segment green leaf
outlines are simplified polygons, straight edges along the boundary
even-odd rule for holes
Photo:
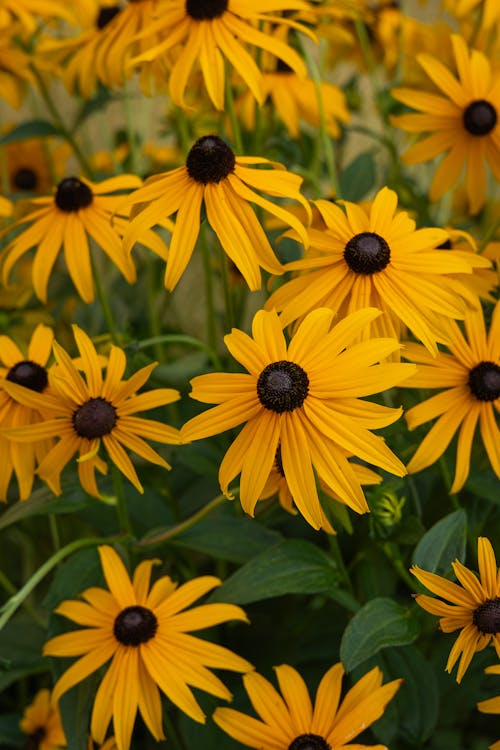
[[[22,733],[19,727],[19,722],[22,717],[18,714],[4,714],[0,716],[0,748],[11,747],[22,747],[26,745],[26,735]]]
[[[94,673],[62,696],[59,702],[61,717],[68,747],[72,750],[88,750],[88,743],[90,719],[94,698],[98,683],[101,677],[98,673]],[[55,671],[58,679],[70,663],[66,663],[65,665],[59,664]],[[68,660],[57,660],[67,662]]]
[[[464,510],[457,510],[438,521],[422,538],[415,549],[412,563],[428,571],[442,575],[448,572],[452,563],[456,558],[463,560],[465,556],[466,546],[467,518]]]
[[[41,488],[32,493],[28,502],[19,502],[7,508],[0,518],[0,530],[32,516],[45,515],[53,513],[61,514],[66,513],[70,513],[85,508],[89,503],[93,502],[83,491],[80,485],[75,484],[73,487],[68,486],[63,497],[57,497],[46,487]]]
[[[5,689],[9,685],[29,675],[42,672],[48,670],[48,664],[41,654],[46,635],[43,629],[38,626],[23,613],[19,614],[6,624],[2,630],[0,641],[0,691]]]
[[[11,130],[0,138],[0,145],[2,145],[26,140],[26,139],[59,135],[59,131],[51,122],[43,120],[36,119],[21,124]]]
[[[254,520],[245,518],[235,518],[219,514],[219,516],[211,516],[204,519],[174,539],[173,544],[201,552],[212,556],[217,559],[226,560],[237,563],[245,563],[277,543],[283,538],[279,533],[263,526]]]
[[[347,627],[342,638],[340,649],[340,657],[346,670],[350,671],[385,647],[404,645],[411,643],[419,636],[419,625],[412,617],[409,611],[387,598],[375,598],[362,607],[354,616]]]
[[[288,594],[328,593],[338,586],[339,577],[334,562],[314,544],[300,540],[286,540],[274,546],[252,559],[229,578],[211,597],[211,601],[225,601],[238,604],[245,604]]]
[[[375,184],[376,180],[376,171],[374,158],[371,152],[366,152],[357,156],[344,170],[340,176],[340,193],[343,199],[355,202],[361,200],[371,191]]]

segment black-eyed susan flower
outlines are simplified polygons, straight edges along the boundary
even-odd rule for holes
[[[66,165],[72,154],[71,148],[65,143],[56,145],[51,138],[30,138],[25,140],[6,144],[3,148],[8,176],[9,192],[17,198],[27,194],[35,194],[44,195],[51,191],[54,174],[57,179],[62,179],[66,171]],[[8,133],[13,127],[7,127],[4,132]],[[22,206],[19,201],[16,206]]]
[[[13,206],[12,202],[8,199],[0,195],[0,218],[7,218],[11,216],[13,212]]]
[[[284,63],[278,60],[276,69],[262,73],[262,86],[265,98],[271,105],[293,138],[298,138],[300,133],[300,124],[302,120],[316,127],[320,126],[322,108],[328,133],[336,139],[340,136],[340,123],[345,124],[350,120],[345,97],[341,89],[333,84],[324,82],[320,84],[320,99],[314,81],[310,78],[301,78]],[[255,115],[257,104],[251,93],[247,91],[236,102],[238,112],[246,128],[251,131],[255,128]]]
[[[500,6],[496,0],[445,0],[445,5],[448,11],[456,18],[460,20],[466,19],[470,19],[472,14],[476,12],[481,13],[481,26],[485,29],[490,29],[495,23],[500,22]]]
[[[330,330],[334,312],[320,308],[306,316],[287,347],[277,312],[258,311],[253,320],[251,337],[236,328],[223,340],[233,356],[249,373],[218,373],[203,375],[193,379],[191,397],[202,402],[218,405],[186,422],[181,431],[182,439],[189,441],[211,436],[247,422],[223,458],[219,472],[219,479],[223,492],[230,497],[229,484],[240,473],[240,498],[244,510],[251,515],[271,472],[279,445],[284,476],[299,511],[314,528],[319,528],[325,523],[317,492],[315,473],[348,505],[365,508],[365,502],[360,482],[346,456],[355,456],[400,476],[406,473],[404,466],[390,450],[383,439],[369,431],[392,424],[402,411],[361,400],[365,396],[380,392],[404,380],[413,371],[400,364],[376,364],[400,346],[395,339],[375,339],[352,345],[360,334],[380,312],[371,308],[358,311],[342,320]]]
[[[18,24],[23,33],[31,35],[36,31],[39,19],[45,22],[57,20],[64,20],[70,23],[75,23],[75,15],[72,6],[79,3],[70,4],[58,2],[57,0],[48,0],[41,3],[37,0],[2,0],[0,11],[0,30],[5,30],[11,33],[14,25]],[[78,2],[86,2],[89,0],[78,0]]]
[[[55,611],[85,628],[52,638],[44,645],[44,654],[61,657],[80,657],[60,678],[54,687],[53,699],[56,703],[63,694],[111,660],[95,696],[91,720],[91,734],[96,742],[103,743],[111,718],[118,750],[128,750],[138,709],[150,732],[157,741],[163,739],[161,691],[182,711],[196,721],[205,722],[205,716],[190,688],[194,687],[226,700],[231,699],[231,693],[210,669],[215,668],[244,672],[252,668],[248,662],[223,646],[191,636],[191,632],[232,620],[248,621],[242,608],[229,604],[206,604],[186,610],[192,603],[221,583],[219,579],[211,576],[198,577],[178,587],[168,576],[161,577],[150,587],[151,568],[159,560],[146,560],[138,565],[131,580],[118,554],[110,546],[101,546],[99,551],[103,572],[109,590],[93,587],[81,593],[82,600],[63,601]]]
[[[3,252],[2,281],[7,284],[11,269],[20,258],[32,248],[36,248],[32,274],[35,293],[41,301],[46,302],[48,282],[59,252],[63,248],[67,270],[81,298],[88,303],[94,300],[94,289],[89,242],[89,237],[104,251],[130,284],[136,279],[135,268],[129,256],[123,250],[121,239],[111,224],[111,220],[124,196],[113,192],[134,189],[141,184],[141,179],[132,175],[121,175],[96,183],[78,177],[67,177],[60,181],[53,196],[32,199],[34,210],[25,215],[14,224],[14,228],[30,223],[8,245]]]
[[[266,309],[277,308],[284,327],[318,306],[325,306],[342,315],[360,308],[371,305],[385,311],[383,315],[373,321],[373,335],[392,336],[399,339],[406,326],[432,353],[437,353],[436,340],[443,340],[443,322],[449,318],[463,318],[468,304],[478,306],[477,296],[452,276],[457,273],[471,274],[473,268],[489,266],[489,261],[479,256],[466,257],[435,249],[449,237],[444,230],[436,228],[415,229],[415,223],[406,212],[397,212],[397,194],[386,187],[379,191],[370,207],[366,209],[351,202],[343,202],[343,208],[326,200],[314,201],[326,225],[325,230],[310,228],[309,233],[309,251],[303,259],[286,264],[286,269],[298,271],[299,275],[276,290],[266,303]]]
[[[7,392],[10,383],[16,384],[24,391],[28,390],[39,395],[50,392],[47,365],[52,350],[53,330],[47,326],[39,324],[33,333],[27,349],[27,355],[23,353],[15,341],[6,335],[0,335],[0,427],[7,428],[36,424],[43,421],[43,416],[39,409],[19,402]],[[41,462],[53,444],[52,440],[34,438],[32,442],[22,446],[0,435],[0,501],[6,502],[11,477],[15,474],[19,490],[19,499],[24,502],[29,496],[32,489],[37,463]]]
[[[500,714],[500,695],[495,697],[478,702],[477,707],[480,712],[490,714]],[[486,668],[484,673],[491,674],[500,675],[500,663]],[[489,750],[500,750],[500,740],[489,746]]]
[[[308,242],[305,227],[291,212],[261,196],[261,192],[277,197],[297,200],[309,211],[309,205],[300,192],[302,178],[288,171],[278,164],[259,157],[237,157],[226,143],[216,135],[207,135],[198,139],[189,152],[185,166],[149,178],[144,185],[127,198],[122,207],[137,204],[139,212],[134,216],[124,237],[125,250],[129,251],[136,242],[141,242],[144,232],[177,212],[174,229],[170,243],[165,274],[165,285],[168,290],[173,290],[190,260],[200,230],[200,212],[203,204],[208,222],[218,237],[224,250],[237,267],[252,291],[261,287],[260,267],[278,275],[284,270],[275,256],[268,239],[250,204],[254,203],[295,229],[304,242]],[[257,165],[268,165],[267,169],[252,169]]]
[[[484,206],[486,199],[486,164],[490,167],[496,180],[500,180],[500,74],[493,69],[487,57],[480,51],[468,48],[463,38],[458,35],[451,35],[458,78],[435,57],[423,54],[416,57],[419,63],[429,77],[443,94],[438,94],[402,88],[393,89],[392,95],[401,102],[417,110],[419,114],[405,114],[392,117],[392,124],[413,133],[429,134],[407,150],[401,157],[406,164],[415,164],[433,159],[446,153],[434,175],[429,192],[430,200],[439,200],[459,179],[464,167],[466,172],[466,188],[471,211],[474,215]]]
[[[491,642],[500,658],[500,572],[497,568],[495,554],[490,541],[485,537],[478,537],[478,559],[479,577],[457,560],[452,565],[458,584],[438,575],[413,566],[410,570],[424,586],[437,596],[446,601],[423,594],[416,595],[416,602],[424,609],[432,614],[440,616],[439,625],[441,630],[446,633],[461,630],[451,650],[446,668],[450,673],[460,657],[456,680],[460,682],[475,653],[485,649]]]
[[[175,48],[176,56],[173,66],[169,66],[169,90],[173,103],[185,107],[184,97],[188,81],[196,64],[200,66],[207,91],[214,106],[221,111],[224,107],[224,58],[226,58],[259,102],[263,101],[260,71],[255,61],[247,50],[248,46],[265,50],[283,61],[299,75],[304,77],[306,73],[305,63],[295,50],[272,33],[266,34],[258,28],[259,22],[267,20],[278,26],[292,26],[308,34],[307,28],[285,16],[284,11],[307,10],[310,4],[299,0],[169,0],[157,9],[157,17],[142,34],[147,44],[147,50],[132,60],[133,64],[142,64],[160,58]],[[162,41],[150,43],[148,39],[152,34],[159,35]]]
[[[11,26],[3,30],[0,25],[0,98],[4,100],[13,108],[19,109],[30,85],[34,85],[35,79],[30,66],[30,56],[14,42]]]
[[[381,745],[350,744],[353,739],[383,715],[386,707],[400,687],[402,680],[397,679],[383,685],[383,674],[377,666],[363,676],[347,693],[344,698],[340,700],[344,670],[340,662],[330,668],[321,679],[313,704],[306,684],[298,671],[289,665],[282,665],[275,668],[280,692],[265,678],[254,671],[242,676],[245,687],[258,719],[230,708],[218,707],[213,716],[214,721],[223,731],[243,745],[261,750],[332,750],[372,748],[376,750],[383,750]]]
[[[297,514],[293,498],[284,473],[281,455],[281,448],[278,447],[272,469],[260,496],[259,500],[265,500],[277,495],[280,504],[288,513]],[[367,467],[355,462],[349,462],[360,485],[372,485],[382,483],[382,477]],[[345,498],[341,497],[323,481],[320,480],[319,484],[326,497],[330,497],[339,502],[345,504]],[[321,507],[322,521],[321,528],[331,534],[335,533],[328,518]],[[367,504],[363,497],[364,504],[350,503],[350,507],[358,513],[366,513],[369,509]]]
[[[143,492],[137,473],[125,449],[126,448],[152,463],[168,469],[170,465],[145,442],[144,438],[166,444],[179,444],[179,435],[176,429],[160,422],[135,416],[139,412],[177,401],[180,395],[175,389],[162,388],[140,394],[136,393],[146,382],[157,363],[146,366],[124,381],[126,361],[123,351],[117,346],[111,346],[105,378],[102,374],[102,365],[91,339],[75,324],[73,330],[81,358],[81,365],[85,378],[81,374],[65,350],[55,341],[53,346],[57,367],[49,372],[50,393],[36,393],[11,382],[4,382],[4,388],[8,394],[27,407],[39,410],[46,419],[38,424],[4,431],[10,439],[23,443],[44,439],[59,438],[58,443],[48,453],[38,467],[39,476],[54,483],[57,493],[60,494],[60,473],[77,452],[78,474],[84,490],[91,496],[99,497],[95,474],[96,469],[105,474],[108,466],[98,454],[102,443],[109,458],[139,491]]]
[[[417,372],[404,383],[404,387],[446,389],[408,410],[405,416],[410,430],[437,417],[436,422],[431,428],[407,466],[409,473],[417,472],[434,463],[445,451],[457,431],[458,435],[455,476],[450,492],[458,492],[463,486],[469,474],[471,448],[477,425],[491,465],[496,474],[500,479],[500,434],[496,414],[500,409],[500,303],[496,304],[488,334],[481,310],[468,313],[465,319],[466,338],[456,323],[450,322],[448,353],[442,352],[434,359],[420,345],[408,343],[404,356],[417,364]]]
[[[52,705],[50,691],[42,688],[36,695],[33,701],[25,710],[19,724],[21,730],[27,737],[26,747],[30,750],[59,750],[67,745],[62,725],[59,707]]]

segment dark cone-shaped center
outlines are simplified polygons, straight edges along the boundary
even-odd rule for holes
[[[113,6],[111,7],[101,8],[97,17],[96,22],[96,27],[99,29],[103,29],[120,11],[120,6]]]
[[[473,618],[473,623],[482,634],[495,634],[500,632],[500,597],[493,599],[487,600],[474,611]]]
[[[158,626],[158,622],[156,617],[152,611],[144,607],[138,605],[128,607],[121,611],[119,615],[115,619],[113,631],[116,639],[125,646],[137,646],[150,640],[155,636]]]
[[[470,389],[473,395],[480,401],[493,401],[500,397],[500,366],[490,361],[483,361],[470,370],[469,374],[468,383]]]
[[[233,172],[235,165],[235,156],[233,152],[222,139],[215,135],[209,135],[199,138],[189,152],[186,162],[186,167],[191,178],[203,184],[219,182]]]
[[[37,188],[38,182],[38,175],[33,169],[26,167],[22,167],[14,173],[11,179],[14,188],[18,190],[33,192]]]
[[[463,123],[466,130],[472,135],[477,136],[481,136],[489,134],[495,126],[497,121],[497,112],[494,106],[486,100],[481,99],[472,102],[467,106],[463,113]]]
[[[117,416],[115,408],[111,403],[100,397],[90,399],[86,402],[73,413],[73,425],[76,432],[80,437],[90,439],[99,438],[111,432],[117,421]]]
[[[322,736],[314,734],[304,734],[295,738],[289,746],[288,750],[331,750],[331,746]]]
[[[28,736],[25,743],[24,742],[23,750],[38,750],[41,743],[46,736],[46,731],[45,727],[38,727],[35,731]]]
[[[228,0],[186,0],[185,10],[190,17],[196,20],[210,20],[221,16],[228,9]]]
[[[73,177],[69,177],[62,180],[58,185],[55,198],[55,202],[58,208],[67,212],[73,212],[88,206],[92,203],[93,195],[89,186],[77,178]]]
[[[269,364],[260,374],[257,383],[257,394],[262,405],[268,409],[280,413],[287,411],[292,411],[302,406],[307,396],[309,387],[309,380],[305,371],[295,363],[285,360]]]
[[[12,382],[38,392],[43,392],[48,384],[48,377],[46,369],[42,366],[30,360],[25,360],[18,363],[11,368],[7,374],[6,379]]]
[[[368,232],[363,232],[352,237],[345,246],[344,255],[344,259],[351,270],[356,273],[369,275],[383,270],[388,264],[390,260],[390,249],[385,239],[376,233]]]

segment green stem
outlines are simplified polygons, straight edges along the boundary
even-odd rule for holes
[[[133,350],[141,350],[160,343],[185,344],[201,350],[205,351],[214,366],[216,370],[222,370],[222,364],[216,352],[209,347],[206,343],[187,335],[179,334],[166,334],[154,337],[137,342],[133,342],[126,347]]]
[[[94,179],[94,173],[91,166],[74,137],[70,129],[67,128],[62,118],[51,97],[48,89],[42,76],[34,65],[29,66],[36,80],[39,91],[50,114],[60,134],[68,143],[71,147],[84,172],[89,179]]]
[[[478,250],[479,254],[494,237],[496,233],[500,226],[500,218],[498,218],[487,230],[478,246]]]
[[[207,324],[207,332],[208,344],[211,350],[215,352],[217,348],[217,325],[214,295],[213,280],[213,271],[211,263],[210,248],[207,241],[206,232],[206,225],[201,227],[200,238],[204,272],[206,302]]]
[[[240,126],[238,118],[235,111],[233,92],[230,80],[230,66],[226,63],[225,74],[226,109],[229,116],[235,148],[238,155],[243,155],[244,152]]]
[[[125,534],[128,536],[133,537],[133,531],[127,507],[123,484],[123,478],[121,472],[115,464],[112,464],[112,479],[114,492],[116,499],[116,507],[120,532]]]
[[[46,627],[46,622],[31,605],[26,600],[23,604],[23,606],[26,611],[32,618],[37,624],[44,628]],[[2,586],[9,596],[12,597],[16,595],[16,588],[2,571],[0,569],[0,586]]]
[[[415,579],[410,575],[407,569],[396,552],[393,545],[389,543],[387,543],[381,546],[388,560],[398,575],[405,583],[411,591],[420,593]]]
[[[220,268],[224,299],[226,318],[226,331],[230,331],[236,325],[235,320],[235,315],[232,292],[229,281],[229,277],[228,258],[220,243],[219,244],[218,251],[220,263]]]
[[[300,44],[315,87],[320,119],[319,133],[328,174],[332,190],[336,198],[341,198],[340,185],[337,171],[335,154],[333,141],[328,132],[326,120],[322,87],[322,79],[318,64],[305,43],[301,40]]]
[[[113,315],[107,298],[103,288],[95,260],[91,250],[91,260],[92,272],[98,299],[111,337],[114,344],[118,344],[118,337]]]
[[[1,614],[0,619],[0,630],[2,629],[25,600],[49,572],[60,562],[69,555],[81,548],[85,547],[111,543],[124,540],[124,535],[107,538],[89,538],[76,540],[62,548],[48,559],[30,578],[20,590],[9,598],[0,610]]]
[[[443,480],[444,483],[447,490],[452,486],[452,479],[445,459],[443,453],[439,458],[438,462]],[[455,509],[461,509],[461,505],[458,498],[458,494],[449,492],[450,501]]]
[[[124,96],[123,100],[124,106],[125,122],[129,146],[130,148],[130,162],[131,170],[136,176],[141,174],[140,156],[138,148],[137,136],[137,132],[134,125],[135,117],[131,106],[132,102],[130,94],[130,86],[128,81],[125,85]]]
[[[166,739],[170,747],[174,750],[185,750],[184,745],[181,741],[170,717],[167,712],[164,712],[164,721],[166,729]]]
[[[53,547],[56,552],[61,548],[59,530],[56,516],[51,513],[48,518],[49,518],[49,524],[52,541]]]
[[[163,361],[163,350],[162,343],[161,328],[156,308],[156,302],[158,299],[158,295],[156,287],[156,280],[157,276],[154,266],[154,260],[149,253],[146,262],[146,276],[147,298],[148,313],[151,335],[152,333],[151,341],[154,348],[154,355],[156,360]]]
[[[338,541],[337,536],[335,535],[328,535],[328,540],[330,549],[330,553],[337,566],[339,571],[346,586],[351,594],[354,594],[354,589],[347,569],[345,565]]]
[[[199,521],[209,514],[227,499],[225,495],[221,494],[214,498],[206,505],[187,519],[179,524],[157,535],[146,537],[136,543],[136,547],[146,547],[155,546],[171,539],[192,527]],[[236,496],[239,491],[235,490],[234,495]]]

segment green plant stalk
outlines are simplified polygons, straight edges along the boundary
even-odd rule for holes
[[[240,126],[238,118],[235,111],[233,92],[230,80],[230,67],[226,63],[225,72],[225,88],[226,110],[229,116],[235,148],[238,155],[243,155],[244,151]]]
[[[107,325],[113,342],[114,344],[118,344],[118,338],[117,331],[113,315],[107,298],[103,288],[95,260],[91,248],[90,252],[92,272],[93,278],[95,285],[98,299]]]
[[[214,353],[217,348],[217,326],[215,304],[213,282],[213,271],[211,263],[210,248],[207,241],[206,230],[206,224],[201,227],[200,237],[204,274],[206,303],[207,317],[207,330],[208,346]]]
[[[120,532],[125,534],[128,536],[133,537],[133,531],[127,507],[123,484],[123,478],[119,469],[113,463],[111,468],[114,493],[116,498],[116,508]]]
[[[134,123],[134,117],[132,109],[132,99],[130,93],[130,87],[129,82],[126,82],[124,88],[124,95],[123,99],[125,120],[128,141],[130,148],[130,164],[132,172],[136,175],[141,175],[141,163],[137,140],[137,132]]]
[[[123,535],[120,535],[108,538],[94,538],[80,539],[72,542],[59,550],[53,555],[36,571],[19,591],[10,597],[0,610],[0,631],[35,588],[43,579],[55,566],[69,555],[81,548],[89,546],[97,546],[101,544],[108,544],[126,539]]]
[[[179,524],[159,534],[144,538],[137,542],[136,546],[141,548],[146,547],[155,546],[171,539],[192,527],[228,499],[223,493],[214,498],[206,505],[187,519]],[[235,489],[234,494],[235,496],[240,492]]]
[[[344,582],[350,593],[354,595],[354,589],[347,569],[345,565],[338,541],[337,536],[335,535],[328,535],[328,541],[331,555],[338,568]]]
[[[335,153],[333,141],[328,132],[327,127],[324,104],[322,89],[322,80],[318,64],[308,49],[306,44],[301,40],[300,42],[302,51],[307,63],[315,87],[318,105],[320,121],[319,128],[320,139],[327,168],[328,175],[333,193],[337,199],[341,198],[339,178],[337,171]]]
[[[36,80],[39,91],[52,118],[54,123],[61,135],[68,143],[71,147],[82,169],[88,178],[94,179],[94,172],[90,164],[70,130],[65,125],[63,119],[53,101],[42,76],[34,65],[30,65],[30,69]]]
[[[219,242],[218,244],[218,251],[221,277],[222,283],[226,317],[226,332],[230,332],[231,330],[236,324],[235,312],[234,307],[232,291],[230,286],[229,277],[228,258]]]
[[[46,627],[46,622],[31,605],[28,601],[24,601],[22,605],[26,611],[32,618],[37,624],[44,628]],[[0,569],[0,584],[11,598],[16,595],[16,588],[3,572]]]
[[[136,343],[134,342],[128,345],[128,349],[139,350],[154,346],[159,343],[184,344],[188,345],[206,352],[211,362],[217,370],[222,370],[222,364],[216,352],[211,349],[206,343],[188,335],[178,334],[165,334],[160,336],[156,336]]]

